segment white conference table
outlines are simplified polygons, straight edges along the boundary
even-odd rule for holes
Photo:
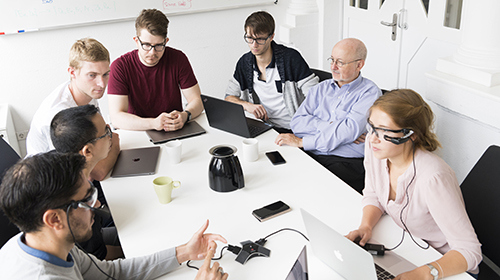
[[[303,208],[342,234],[346,234],[358,226],[362,215],[361,196],[350,187],[299,149],[287,146],[278,146],[273,143],[278,133],[271,130],[257,137],[259,141],[259,159],[251,163],[242,158],[241,145],[244,138],[210,127],[204,114],[195,119],[208,133],[182,140],[182,161],[178,164],[170,164],[167,159],[166,149],[162,146],[156,174],[152,175],[122,178],[107,178],[101,182],[118,231],[124,253],[127,258],[145,255],[186,243],[208,218],[210,222],[207,232],[218,233],[225,237],[231,245],[241,246],[240,242],[248,240],[255,241],[283,228],[293,228],[307,235],[300,212]],[[304,245],[308,243],[300,234],[290,231],[284,231],[269,238],[265,247],[271,250],[270,258],[256,257],[242,265],[234,260],[236,255],[225,250],[222,258],[219,262],[231,279],[285,279]],[[208,166],[212,157],[208,152],[211,147],[221,144],[228,144],[237,147],[245,179],[245,188],[227,193],[219,193],[210,189],[208,182]],[[419,266],[439,258],[440,254],[433,249],[423,250],[417,247],[407,235],[404,242],[395,252]],[[386,215],[374,230],[373,238],[391,248],[401,240],[402,230]],[[173,191],[171,203],[163,205],[159,203],[152,184],[153,179],[159,176],[168,176],[181,182],[181,187]],[[251,211],[281,199],[292,208],[291,212],[261,223],[252,215]],[[154,146],[143,131],[116,130],[120,137],[121,149]],[[344,279],[316,258],[308,245],[309,279]],[[197,271],[184,265],[160,279],[194,279]],[[286,164],[273,166],[263,153],[277,149],[286,160]],[[448,279],[473,279],[465,273]],[[218,242],[217,257],[224,244]],[[192,265],[200,267],[203,261],[194,261]]]

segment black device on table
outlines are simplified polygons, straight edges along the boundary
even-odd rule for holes
[[[252,214],[261,222],[268,220],[272,218],[290,211],[291,209],[287,204],[281,201],[278,201],[253,211]]]
[[[273,151],[271,152],[266,152],[266,155],[272,163],[273,165],[277,165],[286,163],[286,161],[278,151]]]

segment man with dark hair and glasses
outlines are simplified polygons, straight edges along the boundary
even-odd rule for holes
[[[243,106],[246,111],[252,114],[257,118],[274,124],[277,131],[282,132],[290,132],[290,121],[299,106],[303,101],[310,88],[318,83],[318,79],[313,73],[300,53],[294,49],[278,44],[273,41],[275,34],[275,23],[273,17],[265,11],[259,11],[251,14],[246,20],[244,26],[244,41],[248,44],[250,51],[242,56],[237,63],[233,76],[230,80],[226,92],[225,99]]]
[[[90,104],[99,108],[98,99],[102,98],[108,83],[110,71],[110,60],[108,50],[97,40],[90,38],[83,38],[75,42],[70,49],[68,71],[70,80],[62,84],[46,97],[37,110],[33,118],[27,138],[26,143],[27,152],[28,156],[49,151],[54,149],[50,134],[50,124],[54,116],[60,111],[69,108]],[[91,171],[90,177],[94,180],[102,181],[113,167],[120,151],[119,139],[118,134],[114,133],[111,141],[113,145],[107,156],[100,161]]]
[[[366,131],[367,113],[370,107],[382,93],[375,83],[361,75],[361,70],[365,63],[367,52],[365,44],[358,39],[348,38],[340,41],[333,47],[331,56],[327,59],[330,63],[333,78],[324,81],[311,89],[307,98],[298,109],[291,121],[291,128],[294,134],[280,134],[275,141],[277,145],[288,145],[303,148],[308,154],[333,173],[360,193],[364,187],[365,170],[363,165],[364,151],[364,136]]]
[[[35,155],[21,161],[8,170],[0,186],[0,207],[11,221],[22,231],[10,239],[0,250],[0,269],[3,279],[154,279],[177,268],[185,261],[205,259],[204,265],[200,268],[196,279],[227,279],[228,275],[223,273],[217,262],[210,266],[210,260],[213,256],[216,246],[215,241],[227,242],[221,235],[204,233],[208,226],[208,221],[200,228],[186,244],[141,257],[111,261],[101,261],[77,247],[75,243],[84,242],[92,236],[92,225],[97,214],[102,211],[93,186],[87,179],[83,171],[87,164],[84,157],[75,153],[65,153],[50,152]]]
[[[203,109],[200,88],[188,59],[182,51],[166,46],[169,40],[167,33],[169,21],[163,12],[155,9],[144,9],[135,21],[136,35],[134,39],[138,49],[127,53],[116,59],[112,64],[108,92],[109,106],[111,121],[114,127],[132,130],[155,130],[174,131],[182,128],[186,122],[199,115]],[[183,110],[182,95],[186,98],[187,104]]]
[[[89,181],[91,178],[90,173],[95,167],[98,162],[107,157],[109,152],[112,148],[112,133],[110,127],[107,125],[96,107],[92,105],[84,105],[63,110],[56,114],[51,122],[50,131],[52,142],[57,152],[66,153],[77,153],[83,155],[86,160],[86,165],[83,171],[85,176]],[[92,254],[101,260],[111,260],[124,257],[117,234],[116,228],[112,226],[113,222],[111,218],[105,219],[97,216],[95,222],[92,226],[93,232],[92,238],[80,244],[86,251]],[[104,205],[107,204],[99,181],[94,181],[100,203]]]

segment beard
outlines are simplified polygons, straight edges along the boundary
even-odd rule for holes
[[[98,223],[97,222],[97,217],[96,215],[94,222],[91,227],[89,227],[89,223],[83,223],[83,222],[76,219],[71,219],[70,217],[70,221],[71,231],[73,232],[73,236],[69,231],[67,238],[66,238],[68,242],[75,243],[79,243],[79,244],[87,241],[90,240],[93,235],[96,231],[100,232],[101,228],[100,223],[100,219]],[[92,220],[89,222],[92,223]],[[73,237],[74,234],[74,239]]]

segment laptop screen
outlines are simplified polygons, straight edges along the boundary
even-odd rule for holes
[[[307,254],[307,248],[308,247],[304,246],[296,261],[293,266],[286,279],[284,280],[308,280],[308,275]]]

